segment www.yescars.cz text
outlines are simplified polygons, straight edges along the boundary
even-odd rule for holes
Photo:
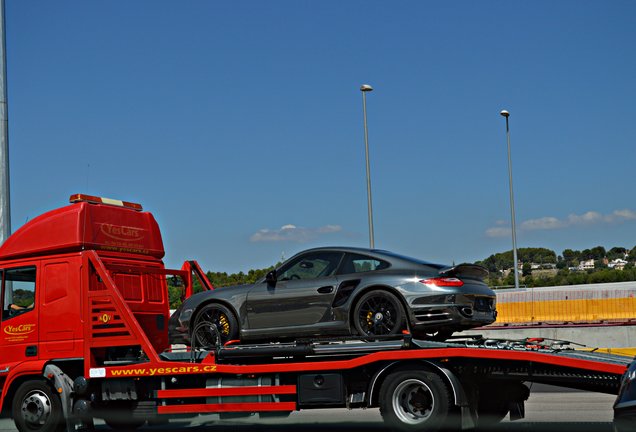
[[[154,376],[159,375],[182,374],[188,374],[205,373],[216,372],[217,366],[215,365],[190,365],[186,366],[181,366],[150,368],[113,369],[109,371],[111,376]]]

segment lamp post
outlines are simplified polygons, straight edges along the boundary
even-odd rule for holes
[[[515,288],[519,288],[518,262],[516,240],[516,233],[515,212],[514,205],[513,184],[510,140],[509,121],[510,112],[503,110],[500,113],[501,116],[505,117],[506,121],[507,148],[508,154],[508,164],[509,182],[510,202],[511,216],[512,234],[514,270]]]
[[[8,238],[11,233],[10,196],[9,155],[8,130],[7,88],[6,77],[6,33],[5,4],[4,0],[0,0],[0,245]]]
[[[363,102],[363,113],[364,131],[365,147],[366,169],[367,195],[368,207],[369,238],[370,248],[374,249],[374,234],[372,204],[372,199],[370,175],[369,149],[368,142],[367,116],[366,111],[366,93],[371,91],[374,89],[369,85],[365,84],[360,87],[360,91],[362,92]]]

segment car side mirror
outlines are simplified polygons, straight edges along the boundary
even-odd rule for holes
[[[265,279],[268,285],[270,285],[275,286],[277,281],[277,275],[276,270],[269,271],[266,275]]]

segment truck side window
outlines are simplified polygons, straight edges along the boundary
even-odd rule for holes
[[[17,269],[9,269],[4,271],[3,284],[2,288],[3,296],[3,307],[2,316],[3,320],[32,311],[35,303],[36,271],[35,267],[26,267]]]

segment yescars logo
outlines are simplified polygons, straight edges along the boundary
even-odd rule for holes
[[[21,324],[19,325],[8,325],[4,327],[4,333],[10,336],[22,336],[26,335],[35,331],[36,324]]]
[[[101,226],[101,232],[105,235],[113,239],[121,241],[133,242],[142,240],[144,237],[144,233],[142,229],[133,227],[129,227],[104,223]]]

